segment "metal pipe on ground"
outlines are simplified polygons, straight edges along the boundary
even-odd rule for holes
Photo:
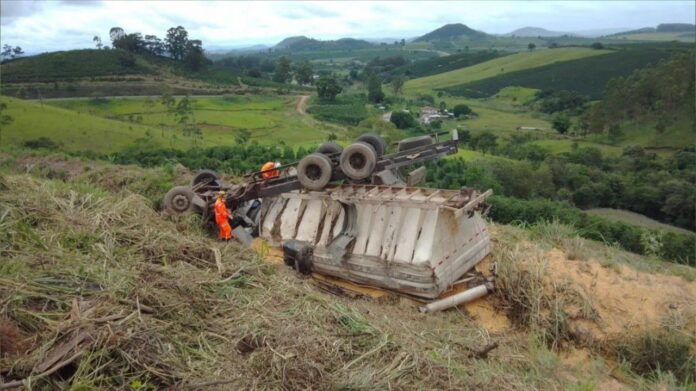
[[[443,299],[432,302],[419,308],[420,312],[427,313],[435,312],[447,309],[458,305],[464,303],[472,301],[485,296],[493,291],[494,288],[492,283],[486,283],[467,290]]]

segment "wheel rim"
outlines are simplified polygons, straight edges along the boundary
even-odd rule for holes
[[[306,172],[306,176],[311,180],[315,181],[320,179],[322,174],[322,168],[315,164],[311,164],[309,165],[308,165],[305,172]]]
[[[188,210],[188,209],[190,205],[190,201],[186,195],[182,194],[176,194],[172,199],[171,204],[172,208],[176,211],[181,212]]]
[[[366,166],[366,161],[365,157],[361,154],[359,153],[355,153],[349,157],[349,162],[352,168],[359,170]]]

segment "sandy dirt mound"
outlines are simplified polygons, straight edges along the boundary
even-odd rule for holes
[[[576,319],[570,322],[581,332],[588,331],[596,338],[601,338],[631,330],[658,327],[666,319],[673,317],[689,320],[693,324],[696,314],[696,282],[691,282],[679,277],[639,272],[627,266],[604,267],[594,260],[584,261],[569,260],[564,252],[554,249],[545,254],[548,261],[548,275],[552,282],[558,284],[569,283],[577,285],[585,295],[596,312],[597,320]],[[571,309],[571,319],[581,317],[577,315],[578,309]]]

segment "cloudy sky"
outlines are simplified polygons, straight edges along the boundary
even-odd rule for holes
[[[639,28],[667,22],[694,23],[696,9],[693,1],[588,1],[440,2],[366,2],[260,2],[128,1],[92,1],[70,0],[46,1],[18,0],[0,0],[0,40],[2,44],[20,45],[28,53],[56,50],[92,47],[92,36],[99,35],[106,43],[110,27],[119,26],[130,32],[163,36],[167,28],[183,24],[191,37],[203,40],[205,47],[211,49],[259,44],[273,44],[287,36],[304,35],[321,39],[329,39],[349,36],[359,38],[407,38],[420,35],[448,23],[461,23],[489,33],[505,33],[521,27],[536,26],[559,31],[575,31],[614,28]]]

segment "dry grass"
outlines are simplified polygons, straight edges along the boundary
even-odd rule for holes
[[[496,233],[494,256],[500,267],[500,302],[520,328],[492,334],[472,320],[464,308],[431,315],[418,313],[416,304],[400,298],[382,302],[334,296],[317,289],[312,279],[303,279],[288,269],[264,262],[256,254],[232,244],[222,244],[209,238],[193,217],[166,219],[155,211],[152,200],[164,175],[173,182],[184,180],[186,173],[107,166],[88,162],[62,176],[47,179],[58,158],[49,165],[35,164],[30,175],[14,161],[5,164],[6,176],[0,176],[0,308],[0,387],[16,381],[31,389],[114,389],[193,388],[203,385],[210,389],[560,389],[566,384],[587,384],[604,375],[602,371],[569,371],[555,352],[574,341],[568,332],[566,306],[587,306],[583,316],[592,319],[592,304],[574,287],[560,284],[549,290],[540,248],[529,244],[527,232],[509,227]],[[475,352],[496,341],[500,346],[484,359],[477,358]]]

